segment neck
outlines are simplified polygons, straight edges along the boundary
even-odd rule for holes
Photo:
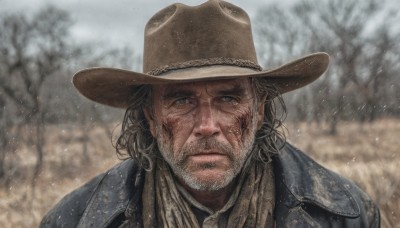
[[[180,182],[182,185],[190,195],[200,203],[210,209],[214,211],[218,211],[218,210],[222,209],[229,199],[234,189],[234,181],[227,186],[221,189],[214,191],[206,191],[198,190],[191,188],[182,181],[180,179]]]

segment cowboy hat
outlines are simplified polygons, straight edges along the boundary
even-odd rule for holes
[[[329,56],[325,53],[315,53],[301,58],[279,67],[264,70],[258,65],[251,30],[250,19],[244,10],[228,2],[216,0],[211,0],[197,6],[189,6],[179,3],[166,7],[154,15],[146,25],[143,58],[143,73],[113,68],[91,68],[80,71],[74,75],[73,82],[76,88],[85,96],[93,101],[115,107],[124,108],[128,107],[129,97],[139,85],[150,84],[158,84],[179,83],[192,81],[244,77],[262,77],[279,87],[281,93],[288,92],[307,85],[323,74],[329,65]]]

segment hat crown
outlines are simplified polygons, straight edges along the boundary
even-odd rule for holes
[[[148,22],[145,29],[145,36],[143,60],[143,72],[149,72],[159,68],[197,60],[224,59],[235,59],[249,61],[257,64],[256,53],[252,36],[250,20],[246,12],[240,8],[232,4],[223,1],[215,0],[211,0],[197,6],[189,6],[178,3],[167,7],[155,14]]]
[[[145,39],[143,59],[143,73],[104,67],[86,69],[78,72],[74,75],[73,82],[75,86],[84,96],[97,102],[115,107],[128,108],[133,95],[140,89],[140,85],[169,84],[207,80],[246,77],[263,77],[278,88],[282,94],[309,84],[323,74],[329,63],[329,56],[325,53],[315,53],[293,61],[279,67],[264,70],[257,64],[256,53],[253,41],[249,16],[240,8],[227,2],[216,0],[211,0],[201,5],[192,7],[181,4],[174,4],[156,13],[148,22],[145,29]]]

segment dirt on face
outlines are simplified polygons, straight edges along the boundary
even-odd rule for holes
[[[257,124],[257,108],[250,80],[246,79],[235,79],[189,83],[174,85],[158,85],[153,88],[154,94],[153,108],[154,112],[154,119],[149,120],[152,133],[157,140],[160,151],[164,158],[169,164],[176,175],[182,179],[190,186],[194,188],[220,188],[229,184],[240,171],[253,146]]]

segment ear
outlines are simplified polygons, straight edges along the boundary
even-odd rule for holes
[[[265,104],[266,96],[262,97],[258,103],[257,108],[258,109],[257,112],[257,129],[260,129],[264,121],[265,108]]]
[[[152,111],[147,107],[145,107],[144,109],[143,107],[144,114],[149,125],[149,129],[153,137],[156,138],[156,134],[155,121],[153,117]]]

